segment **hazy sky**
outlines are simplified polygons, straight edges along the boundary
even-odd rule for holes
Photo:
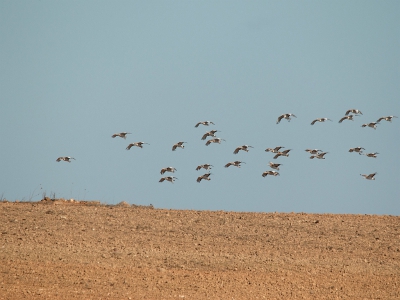
[[[123,201],[160,208],[241,211],[379,214],[400,215],[400,118],[381,122],[376,130],[360,126],[386,115],[400,115],[400,1],[0,1],[0,122],[1,152],[0,195],[10,200],[40,200],[44,192],[59,197],[92,200],[113,204]],[[221,130],[217,135],[227,141],[206,147],[201,135],[212,129]],[[169,166],[177,168],[175,184],[160,182],[160,169]],[[196,166],[205,163],[214,165],[210,181],[196,183],[196,177],[206,172],[195,170]],[[277,146],[292,149],[289,156],[276,159],[264,149]],[[364,113],[353,121],[338,122],[349,108],[357,108]],[[305,148],[317,148],[329,152],[324,160],[310,159]],[[369,152],[380,152],[376,159],[348,152],[350,147],[362,146]],[[279,176],[260,176],[269,169],[268,161],[282,163]],[[278,115],[291,112],[298,117],[276,124]],[[224,168],[225,163],[236,160],[247,162],[240,168]],[[232,150],[244,143],[255,148],[235,155]],[[125,149],[128,143],[146,141],[144,148]],[[112,133],[131,132],[127,139],[111,138]],[[334,121],[309,125],[317,117],[327,117]],[[60,155],[77,158],[70,163],[55,161]],[[185,149],[171,150],[172,144],[186,140]],[[216,125],[193,127],[198,121],[212,120]],[[359,175],[378,172],[375,181],[366,180]]]

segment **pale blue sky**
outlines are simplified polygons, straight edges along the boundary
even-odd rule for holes
[[[400,115],[400,18],[400,2],[395,1],[0,1],[0,118],[1,156],[0,195],[8,199],[40,200],[43,192],[61,197],[103,201],[112,204],[124,201],[163,208],[237,211],[400,214],[399,138],[400,118],[380,124],[376,130],[360,126],[386,115]],[[290,156],[276,159],[282,166],[278,177],[261,177],[274,155],[263,150],[280,145],[292,149]],[[224,143],[206,147],[200,137],[211,128],[220,130],[219,137],[226,139]],[[210,182],[197,183],[195,179],[205,171],[195,171],[196,166],[204,163],[214,164]],[[177,167],[175,183],[159,183],[161,167]],[[354,121],[337,122],[350,107],[359,109],[364,113]],[[324,160],[310,160],[305,148],[318,148],[329,152]],[[347,152],[350,147],[362,146],[369,152],[380,152],[376,159]],[[290,112],[297,116],[290,123],[284,120],[277,126],[277,116]],[[124,150],[128,144],[137,141],[149,142],[143,149]],[[233,154],[234,148],[244,144],[255,146],[247,153]],[[235,160],[246,161],[242,168],[223,168],[226,163]],[[194,128],[195,123],[210,119],[216,126]],[[132,132],[127,139],[111,138],[112,134],[123,131]],[[378,172],[375,181],[364,180],[359,174]],[[317,117],[328,117],[335,121],[309,125]],[[77,159],[71,163],[54,161],[60,156],[71,156]],[[177,141],[187,141],[185,149],[170,150]]]

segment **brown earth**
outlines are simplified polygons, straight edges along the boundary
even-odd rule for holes
[[[42,202],[30,203],[0,202],[0,299],[359,299],[400,299],[400,216],[311,214],[297,213],[242,213],[219,211],[188,211],[156,209],[123,203],[114,206],[102,205],[97,202],[71,202],[48,199]]]

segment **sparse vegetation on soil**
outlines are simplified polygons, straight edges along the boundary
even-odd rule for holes
[[[400,299],[400,218],[396,216],[314,214],[296,213],[243,213],[219,211],[188,211],[156,209],[151,206],[136,206],[123,202],[113,206],[91,201],[68,201],[47,198],[39,202],[0,202],[0,299],[257,299]]]

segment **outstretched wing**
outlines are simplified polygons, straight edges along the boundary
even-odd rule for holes
[[[241,150],[241,147],[239,147],[235,149],[233,153],[236,154]]]
[[[284,116],[285,115],[282,115],[278,117],[276,124],[279,124],[282,119]]]
[[[202,136],[202,140],[205,140],[209,135],[208,131],[207,133],[206,133]]]
[[[312,121],[311,124],[312,125],[313,125],[319,120],[317,119],[316,119]]]

